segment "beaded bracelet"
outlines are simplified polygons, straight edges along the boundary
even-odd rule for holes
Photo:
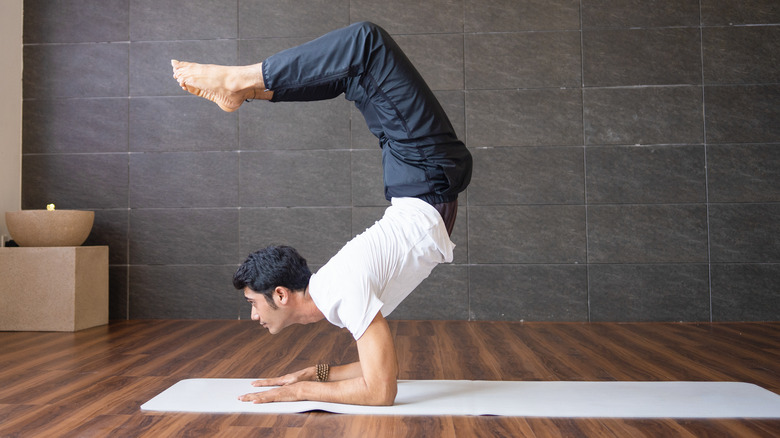
[[[316,380],[319,382],[324,382],[328,380],[329,372],[329,364],[317,364],[316,367]]]

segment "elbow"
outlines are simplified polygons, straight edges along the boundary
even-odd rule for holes
[[[377,406],[392,406],[394,402],[397,395],[397,382],[398,381],[394,380],[383,385],[375,391],[373,391],[373,396],[370,404]]]
[[[383,406],[391,406],[393,405],[397,395],[397,381],[393,380],[391,385],[387,390],[381,404]]]

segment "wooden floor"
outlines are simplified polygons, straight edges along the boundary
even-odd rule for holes
[[[623,437],[780,436],[780,420],[707,420],[559,419],[508,417],[409,417],[349,416],[319,412],[289,415],[234,414],[222,415],[144,413],[138,407],[180,379],[209,377],[246,378],[274,376],[322,361],[337,363],[356,360],[357,354],[349,334],[324,322],[304,327],[298,326],[272,337],[252,321],[159,320],[155,321],[124,321],[74,333],[0,332],[0,437],[158,437],[183,436],[234,437],[252,436],[277,437],[377,437],[519,436],[540,437],[610,436]],[[678,324],[612,324],[390,321],[399,352],[400,379],[556,380],[635,381],[691,380],[752,382],[780,394],[780,323]]]

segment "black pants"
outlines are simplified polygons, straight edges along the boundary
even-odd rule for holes
[[[458,206],[457,198],[455,201],[451,201],[446,203],[441,203],[433,205],[442,217],[448,233],[451,237],[453,231],[454,225],[456,219]]]
[[[457,210],[457,194],[466,189],[471,177],[472,159],[467,148],[457,137],[448,118],[432,92],[400,48],[384,30],[374,24],[362,22],[334,31],[307,43],[278,53],[263,61],[263,78],[267,89],[274,91],[272,101],[310,101],[328,99],[344,94],[362,113],[372,133],[378,137],[383,151],[383,174],[386,200],[396,197],[417,197],[433,205],[451,204],[441,211],[452,212]],[[455,214],[447,213],[453,223]]]

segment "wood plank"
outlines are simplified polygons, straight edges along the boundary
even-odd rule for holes
[[[357,351],[349,333],[325,323],[292,327],[273,337],[251,321],[166,320],[162,321],[123,321],[74,333],[50,333],[0,332],[0,436],[79,436],[216,436],[329,437],[338,436],[507,436],[556,437],[579,436],[620,437],[777,436],[780,432],[780,421],[752,419],[695,420],[649,419],[590,419],[490,417],[409,417],[349,416],[317,412],[289,415],[223,415],[146,413],[139,410],[140,405],[179,380],[194,377],[259,378],[286,373],[318,362],[341,363],[357,360]],[[780,393],[780,323],[683,324],[679,323],[538,323],[390,320],[389,324],[397,344],[401,379],[562,380],[718,380],[751,382]]]

